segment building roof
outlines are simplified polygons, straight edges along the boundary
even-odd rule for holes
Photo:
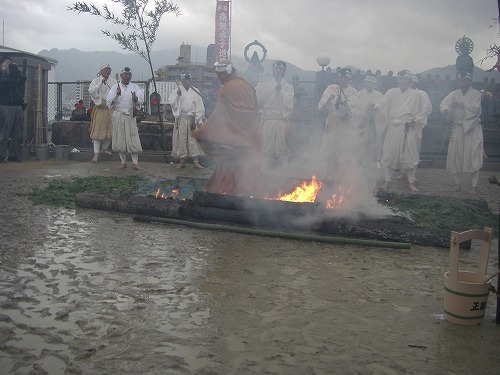
[[[13,58],[27,58],[30,60],[45,63],[49,65],[45,68],[50,69],[50,65],[56,65],[58,62],[58,60],[51,58],[31,53],[6,46],[0,45],[0,55],[7,55]]]

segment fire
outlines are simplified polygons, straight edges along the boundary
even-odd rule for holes
[[[295,188],[295,190],[289,194],[279,196],[276,200],[295,202],[315,202],[316,199],[322,187],[321,181],[317,180],[316,176],[312,176],[312,181],[304,181],[302,184]]]
[[[277,200],[293,202],[317,202],[320,197],[320,194],[323,188],[323,183],[313,175],[311,180],[302,182],[294,191],[288,194],[280,194],[274,199]],[[332,209],[337,208],[345,202],[345,196],[350,195],[350,189],[344,190],[340,185],[337,190],[331,197],[331,199],[327,199],[324,206],[328,209]]]
[[[341,185],[339,188],[340,193],[333,193],[332,198],[326,201],[326,207],[327,209],[331,209],[338,208],[344,201],[346,196],[350,194],[350,189],[347,189],[345,193],[342,193],[343,190]]]
[[[172,192],[172,197],[175,198],[176,198],[180,191],[177,187],[176,189],[173,189]]]
[[[330,199],[324,200],[327,195],[331,194],[331,190],[327,186],[325,189],[323,182],[313,175],[311,179],[304,181],[291,192],[284,194],[280,192],[277,196],[270,198],[263,198],[265,199],[285,201],[289,202],[306,203],[323,202],[328,210],[337,208],[343,204],[346,196],[350,195],[350,189],[345,190],[339,185],[335,190]],[[155,194],[156,199],[176,198],[181,190],[177,187],[168,194],[163,193],[159,187],[156,191]],[[328,193],[324,191],[328,189]]]
[[[161,192],[160,188],[159,187],[155,193],[155,198],[158,199],[165,199],[168,197],[164,194],[166,193]],[[180,191],[179,188],[178,188],[171,190],[171,194],[170,197],[172,198],[176,198]]]
[[[165,197],[164,192],[163,194],[159,188],[158,188],[155,194],[156,199],[162,198],[163,200]]]

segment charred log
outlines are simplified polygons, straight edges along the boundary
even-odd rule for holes
[[[193,201],[195,205],[206,207],[215,207],[230,210],[242,210],[256,212],[266,212],[275,215],[282,214],[303,216],[304,215],[318,215],[322,214],[322,208],[320,203],[299,203],[276,200],[261,199],[229,195],[225,195],[205,192],[201,191],[196,191],[193,195]]]
[[[78,206],[88,208],[167,218],[209,223],[227,223],[252,228],[268,229],[305,234],[330,235],[369,240],[403,242],[433,246],[449,247],[450,231],[445,229],[431,229],[419,228],[396,217],[372,220],[364,219],[356,221],[338,217],[334,218],[321,215],[313,216],[299,215],[296,207],[302,204],[280,205],[287,202],[267,201],[254,203],[254,209],[247,209],[248,198],[201,194],[194,194],[199,199],[180,201],[173,199],[159,199],[149,196],[120,196],[109,194],[82,193],[77,195],[76,202]],[[217,205],[213,202],[223,202],[222,207],[210,207],[206,205],[200,205],[199,197],[210,198],[210,205]],[[276,209],[278,213],[273,213],[272,203],[277,203]],[[293,207],[290,214],[285,210],[288,206]],[[270,203],[270,207],[260,205],[265,203]],[[202,199],[203,204],[208,203]]]
[[[229,209],[222,207],[212,207],[196,205],[193,201],[187,201],[180,209],[180,215],[184,218],[198,221],[221,222],[228,222],[236,224],[249,225],[253,225],[256,220],[256,214],[253,212],[235,209]]]
[[[402,222],[396,223],[390,219],[382,219],[370,221],[364,220],[357,223],[351,223],[337,219],[329,219],[323,221],[319,230],[321,233],[338,235],[357,238],[404,242],[432,246],[445,247],[449,247],[450,234],[450,230],[421,228]]]
[[[304,220],[304,218],[297,215],[297,211],[287,212],[283,212],[283,206],[278,205],[278,211],[273,211],[272,207],[267,207],[265,210],[263,206],[256,205],[256,209],[230,209],[197,205],[195,201],[188,202],[180,208],[180,213],[182,217],[190,220],[217,222],[222,222],[245,225],[260,228],[268,228],[286,230],[295,230],[304,231],[317,229],[320,222],[320,218],[313,220]],[[278,202],[281,203],[289,203],[287,202]]]
[[[86,192],[77,194],[76,199],[76,203],[79,207],[102,210],[134,214],[150,215],[154,216],[175,218],[180,219],[179,208],[184,202],[173,199],[157,199],[151,196],[127,196],[108,194],[104,194],[90,193]]]

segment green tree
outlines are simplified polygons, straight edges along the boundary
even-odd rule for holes
[[[149,63],[155,93],[157,93],[156,81],[151,58],[151,50],[156,38],[157,32],[162,16],[167,13],[173,13],[177,16],[181,15],[180,8],[175,4],[166,0],[154,0],[154,8],[149,6],[149,0],[109,0],[122,5],[122,14],[120,18],[111,12],[106,4],[102,5],[102,10],[97,6],[91,3],[80,2],[76,2],[71,6],[66,9],[79,13],[86,13],[92,15],[101,17],[115,25],[125,28],[130,33],[126,34],[124,32],[114,33],[107,30],[100,30],[103,34],[117,41],[122,48],[136,53]],[[157,105],[160,123],[162,120],[159,100]]]

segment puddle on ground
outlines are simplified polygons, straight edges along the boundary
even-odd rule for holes
[[[442,277],[449,264],[448,250],[416,246],[407,251],[380,248],[314,243],[200,230],[176,226],[134,222],[129,215],[89,210],[70,210],[31,205],[24,196],[16,195],[17,187],[27,185],[28,177],[14,177],[10,180],[0,180],[0,189],[7,194],[0,198],[2,230],[0,248],[0,365],[5,373],[25,374],[37,367],[51,374],[167,373],[171,374],[343,373],[471,373],[494,374],[499,366],[492,350],[499,345],[499,327],[491,324],[495,311],[495,301],[491,294],[483,324],[472,327],[455,326],[442,319]],[[464,254],[465,265],[472,264],[479,250],[476,246]],[[493,271],[498,261],[492,250],[489,271]]]

